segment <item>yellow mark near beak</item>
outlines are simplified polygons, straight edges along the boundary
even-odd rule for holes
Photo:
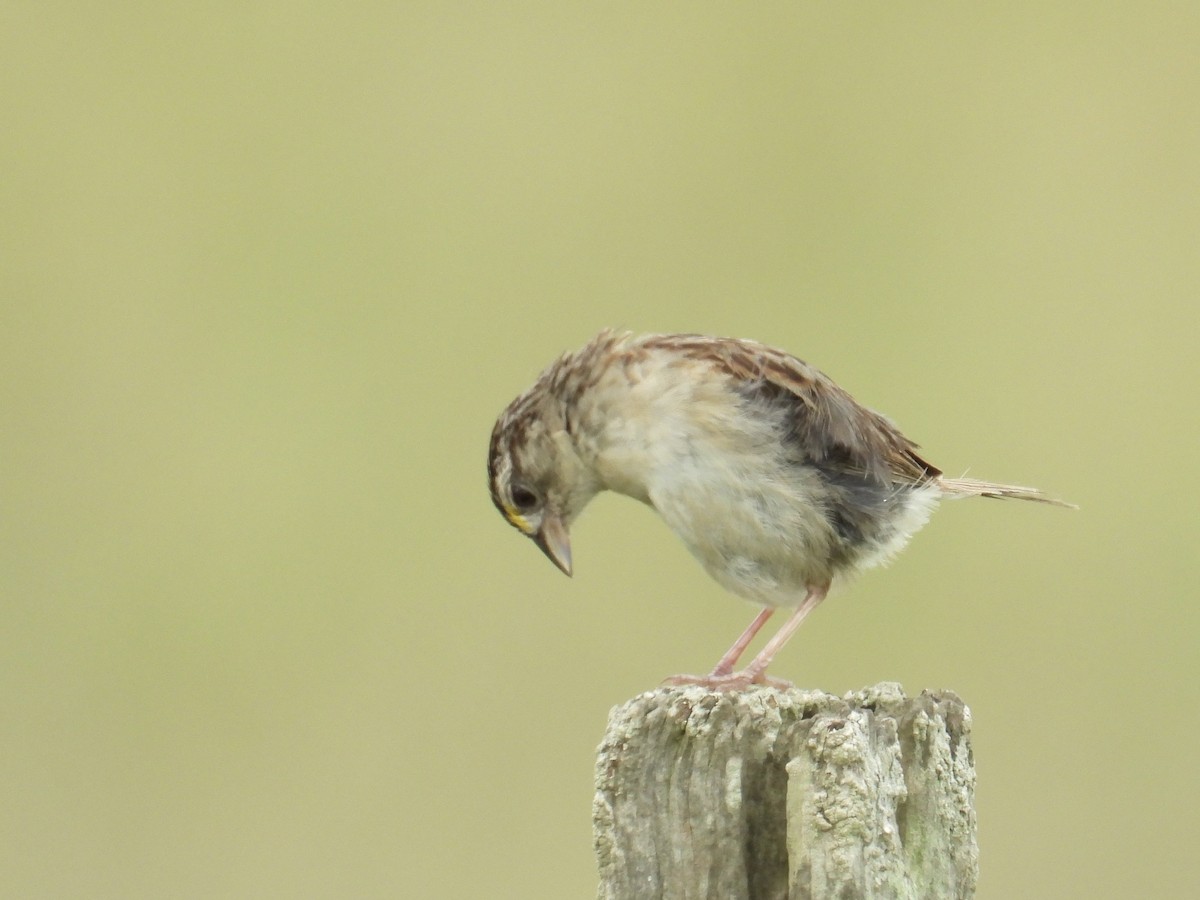
[[[504,506],[504,514],[510,523],[516,527],[526,535],[532,535],[534,530],[528,521],[514,508],[506,504]]]

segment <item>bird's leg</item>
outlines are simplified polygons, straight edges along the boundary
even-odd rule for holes
[[[775,611],[775,607],[765,607],[757,616],[719,661],[710,676],[716,677],[730,674],[744,651]]]
[[[767,681],[764,672],[775,656],[789,640],[803,621],[827,595],[829,588],[829,583],[809,588],[804,600],[767,644],[745,669],[737,675],[748,677],[748,683],[763,683]]]
[[[674,685],[699,685],[715,691],[729,691],[744,690],[752,684],[764,685],[780,689],[792,688],[791,683],[766,676],[765,671],[767,667],[809,614],[825,597],[829,589],[829,583],[809,588],[803,601],[763,649],[745,669],[737,672],[721,671],[727,660],[730,667],[772,614],[773,608],[764,609],[723,658],[714,672],[707,676],[676,675],[666,679],[664,683]]]

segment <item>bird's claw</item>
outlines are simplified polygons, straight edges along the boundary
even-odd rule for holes
[[[737,672],[714,672],[704,676],[682,674],[670,676],[663,681],[663,685],[678,686],[696,685],[715,692],[733,692],[746,690],[752,686],[764,686],[779,690],[787,690],[795,687],[791,682],[771,677],[762,672],[752,673],[744,670]]]

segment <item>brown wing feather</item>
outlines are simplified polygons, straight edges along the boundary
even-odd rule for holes
[[[781,350],[747,340],[685,335],[673,335],[660,338],[685,355],[710,362],[771,402],[782,403],[788,408],[793,426],[792,437],[816,463],[866,477],[881,484],[915,484],[938,478],[942,473],[917,454],[917,447],[887,418],[864,407],[819,370]]]

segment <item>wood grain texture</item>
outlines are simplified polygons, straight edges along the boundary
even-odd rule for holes
[[[978,864],[969,710],[953,692],[926,692],[908,699],[897,685],[884,683],[840,698],[817,691],[761,689],[718,694],[699,687],[662,688],[639,696],[612,711],[597,761],[594,830],[602,900],[645,898],[720,898],[724,900],[797,900],[801,898],[967,898],[974,895]]]

